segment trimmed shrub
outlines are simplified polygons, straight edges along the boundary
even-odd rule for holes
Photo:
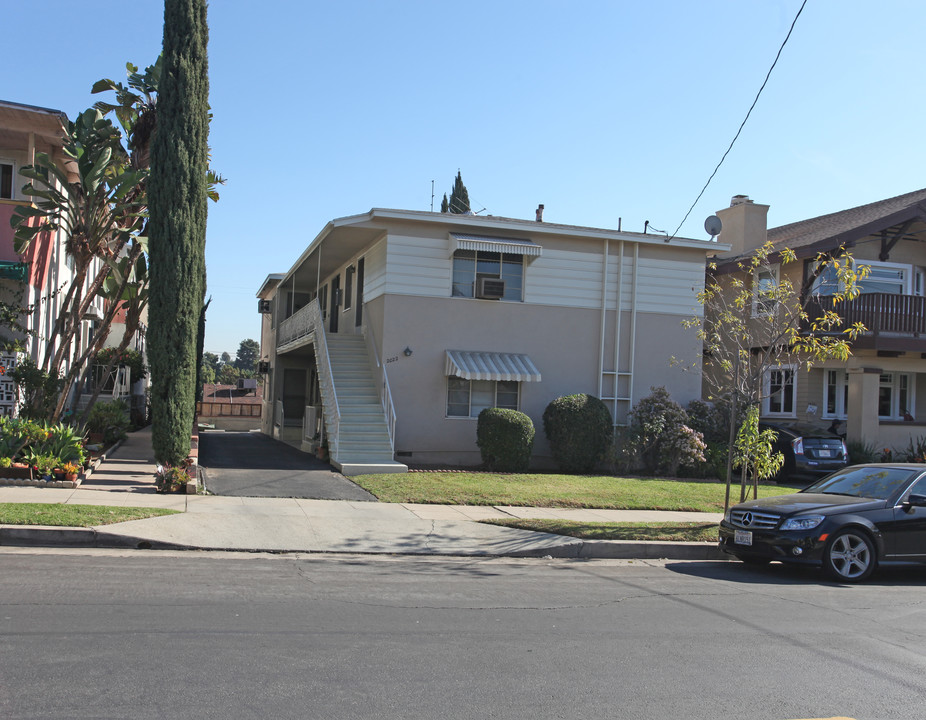
[[[528,469],[535,434],[535,430],[531,419],[525,414],[515,410],[498,408],[487,408],[480,412],[477,422],[477,446],[479,447],[484,465],[490,470],[505,472],[522,472]]]
[[[611,415],[606,405],[598,398],[585,394],[577,394],[558,398],[549,404],[543,414],[544,431],[550,445],[554,459],[562,471],[569,473],[591,473],[609,450],[612,438],[613,426]]]

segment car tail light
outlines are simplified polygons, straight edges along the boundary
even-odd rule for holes
[[[843,454],[843,457],[848,461],[849,459],[847,445],[844,439],[841,442]]]
[[[791,442],[792,449],[796,455],[803,455],[803,441],[802,437],[798,437]]]

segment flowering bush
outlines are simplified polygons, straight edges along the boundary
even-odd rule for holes
[[[707,447],[702,434],[689,427],[689,419],[685,410],[671,399],[665,387],[651,387],[651,396],[641,399],[630,413],[631,418],[629,444],[642,462],[648,474],[658,473],[673,476],[677,475],[679,466],[705,462],[704,453]]]

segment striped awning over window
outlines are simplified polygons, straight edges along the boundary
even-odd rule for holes
[[[539,257],[542,252],[542,246],[530,240],[481,236],[451,233],[451,254],[458,250],[472,250],[516,254],[532,257]]]
[[[524,354],[489,352],[446,350],[446,375],[472,380],[516,381],[526,382],[541,382],[541,374],[529,357]]]

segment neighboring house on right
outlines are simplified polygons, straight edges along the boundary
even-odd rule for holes
[[[797,288],[813,269],[818,253],[845,248],[858,264],[870,267],[870,274],[860,281],[860,296],[842,303],[834,303],[831,296],[839,289],[834,278],[822,276],[815,281],[813,306],[839,312],[847,325],[862,322],[867,331],[852,342],[849,362],[827,361],[808,370],[797,365],[771,369],[766,375],[761,412],[763,419],[809,421],[823,427],[839,419],[849,441],[860,441],[875,448],[905,449],[926,433],[926,207],[926,188],[893,198],[767,230],[767,205],[755,204],[746,196],[735,196],[730,207],[718,212],[724,227],[719,239],[733,248],[716,260],[723,269],[769,241],[777,249],[791,248],[800,262],[790,264],[789,277]],[[762,277],[753,278],[754,287],[778,280],[783,269],[773,265]]]

